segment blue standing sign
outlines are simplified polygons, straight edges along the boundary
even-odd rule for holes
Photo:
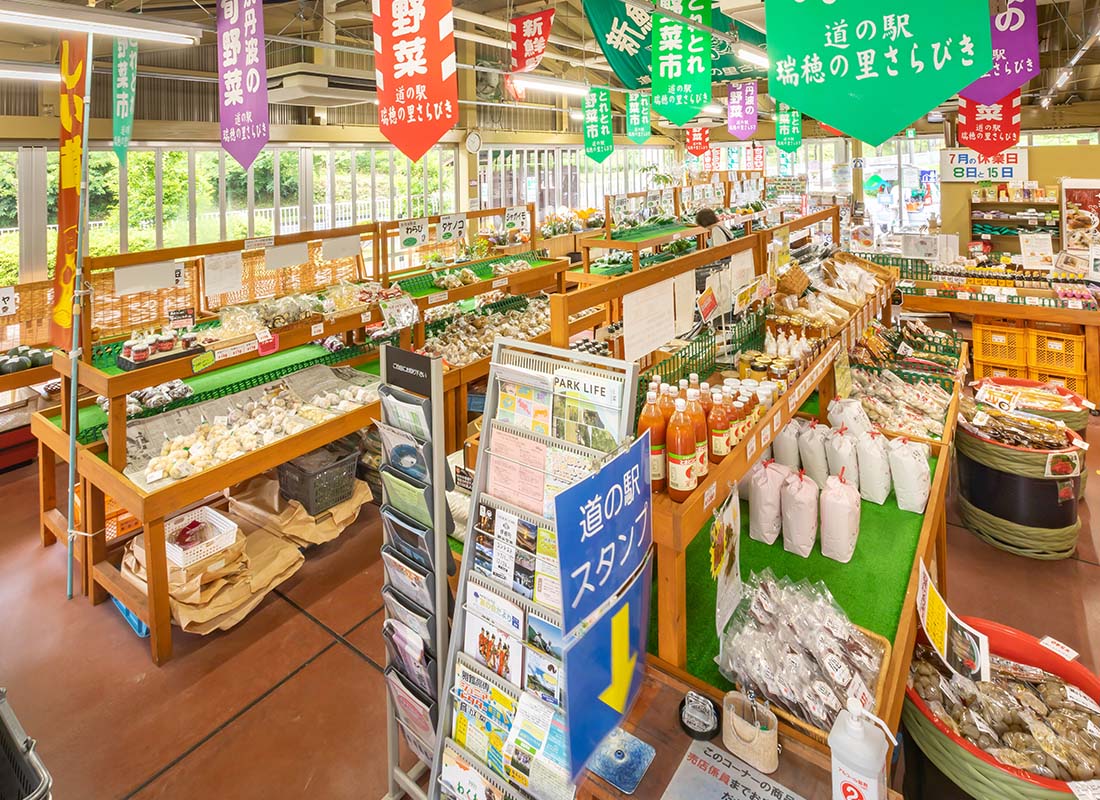
[[[647,431],[625,451],[603,466],[598,472],[558,494],[555,499],[555,506],[562,588],[563,631],[567,634],[619,592],[635,574],[649,552],[652,541],[652,529],[649,431]]]
[[[587,628],[577,640],[567,643],[564,655],[565,706],[571,777],[574,781],[605,737],[622,721],[638,694],[644,677],[651,588],[651,560],[646,558],[641,569],[608,610]]]

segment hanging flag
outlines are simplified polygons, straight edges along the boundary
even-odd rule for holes
[[[818,124],[824,134],[843,137],[846,136],[842,131],[827,124],[819,121]]]
[[[219,69],[221,147],[246,170],[270,139],[263,8],[262,0],[219,0],[217,7],[217,58]]]
[[[988,0],[906,0],[807,2],[803,0],[765,0],[769,68],[768,89],[774,99],[791,105],[815,119],[824,121],[875,147],[990,70],[993,64]]]
[[[624,86],[630,90],[650,87],[652,62],[651,41],[653,10],[629,4],[624,0],[583,0],[584,14],[606,59]],[[748,78],[766,78],[766,71],[748,62],[743,62],[734,55],[734,49],[721,42],[715,44],[712,62],[712,83]],[[740,42],[763,48],[766,38],[764,34],[752,27],[732,20],[716,8],[712,12],[711,27],[720,31],[735,34]]]
[[[585,148],[587,157],[601,164],[614,151],[614,140],[612,126],[612,111],[609,88],[591,87],[585,97],[583,103]]]
[[[709,128],[696,127],[685,130],[686,137],[685,144],[685,148],[687,152],[698,157],[702,157],[710,151]]]
[[[740,140],[745,140],[751,137],[756,131],[758,126],[757,87],[757,82],[753,80],[744,82],[729,84],[727,102],[728,132]]]
[[[136,89],[138,43],[137,39],[115,38],[114,43],[113,74],[113,146],[120,164],[125,164],[128,146],[132,135]]]
[[[683,125],[695,118],[712,99],[712,75],[711,34],[694,28],[655,12],[653,16],[652,41],[652,104],[657,113],[675,125]],[[707,26],[711,25],[711,0],[663,0],[662,7]]]
[[[765,147],[754,143],[749,149],[746,156],[744,169],[763,172],[765,169],[765,160],[766,152]]]
[[[451,0],[403,0],[399,3],[386,0],[372,0],[376,80],[379,109],[379,127],[384,136],[412,161],[419,161],[458,121],[458,91],[452,5]]]
[[[651,112],[650,97],[647,93],[627,93],[626,122],[626,135],[632,141],[638,144],[643,144],[651,137]]]
[[[1008,0],[1006,10],[990,17],[993,60],[993,66],[990,71],[964,89],[960,94],[973,101],[986,104],[995,103],[1040,74],[1040,60],[1038,30],[1038,16],[1036,0]]]
[[[788,153],[793,153],[801,147],[802,141],[802,125],[801,112],[780,101],[777,106],[776,129],[776,146],[781,150]]]
[[[60,57],[60,123],[57,204],[58,239],[53,284],[53,302],[51,311],[50,340],[54,346],[68,349],[71,345],[73,318],[72,310],[74,286],[77,263],[77,242],[80,217],[80,193],[85,145],[83,138],[83,128],[85,109],[84,97],[86,76],[87,35],[80,33],[62,33]]]
[[[1007,96],[992,104],[980,104],[960,95],[959,100],[957,137],[960,145],[971,149],[984,156],[993,156],[1019,143],[1021,128],[1021,92],[1017,88]]]
[[[555,11],[551,8],[524,16],[513,18],[510,22],[511,44],[511,72],[525,72],[535,69],[540,63],[545,52],[552,25]]]

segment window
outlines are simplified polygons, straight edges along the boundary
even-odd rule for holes
[[[223,154],[225,174],[225,207],[226,235],[228,239],[240,239],[249,237],[248,214],[248,174],[235,159],[227,154]]]
[[[252,165],[253,205],[252,222],[250,236],[268,236],[275,234],[274,217],[275,212],[274,203],[274,165],[279,155],[278,151],[274,151],[265,149],[258,154]]]
[[[279,213],[280,221],[278,233],[282,234],[298,232],[301,228],[299,196],[300,152],[296,150],[283,150],[278,153],[279,165],[279,189],[280,209]]]
[[[161,151],[162,197],[162,209],[161,218],[163,247],[183,246],[190,244],[190,182],[188,162],[188,153],[181,151]]]
[[[1030,146],[1069,146],[1098,144],[1098,135],[1096,131],[1074,131],[1072,132],[1060,132],[1034,133],[1029,136],[1025,135],[1021,137],[1021,143],[1026,138],[1030,139]]]
[[[357,152],[355,157],[356,169],[355,173],[356,187],[356,200],[355,219],[356,223],[368,222],[374,219],[374,214],[372,209],[374,190],[372,179],[373,150],[365,150]]]
[[[334,223],[331,227],[346,227],[351,225],[355,222],[352,206],[352,152],[345,150],[331,152],[333,167],[330,173],[333,182],[332,195],[334,206]]]
[[[199,244],[222,240],[220,204],[220,151],[213,150],[196,152],[195,184],[196,202],[196,240]]]
[[[130,150],[127,156],[126,182],[127,234],[127,252],[135,252],[155,249],[157,245],[156,234],[158,214],[156,188],[156,152],[152,150]]]
[[[18,215],[18,151],[0,151],[0,285],[10,285],[18,282],[19,276],[20,248],[20,233]]]

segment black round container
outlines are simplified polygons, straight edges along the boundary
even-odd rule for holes
[[[1050,479],[1030,478],[999,471],[974,460],[956,449],[960,495],[974,506],[995,516],[1027,527],[1056,529],[1070,527],[1077,519],[1081,477]],[[1072,494],[1069,500],[1059,501],[1059,485],[1067,481],[1072,482]]]

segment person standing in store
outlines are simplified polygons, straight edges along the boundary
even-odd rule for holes
[[[697,212],[695,219],[696,225],[707,229],[710,235],[710,246],[712,247],[724,244],[734,240],[735,237],[722,225],[717,215],[713,209],[705,208]]]

